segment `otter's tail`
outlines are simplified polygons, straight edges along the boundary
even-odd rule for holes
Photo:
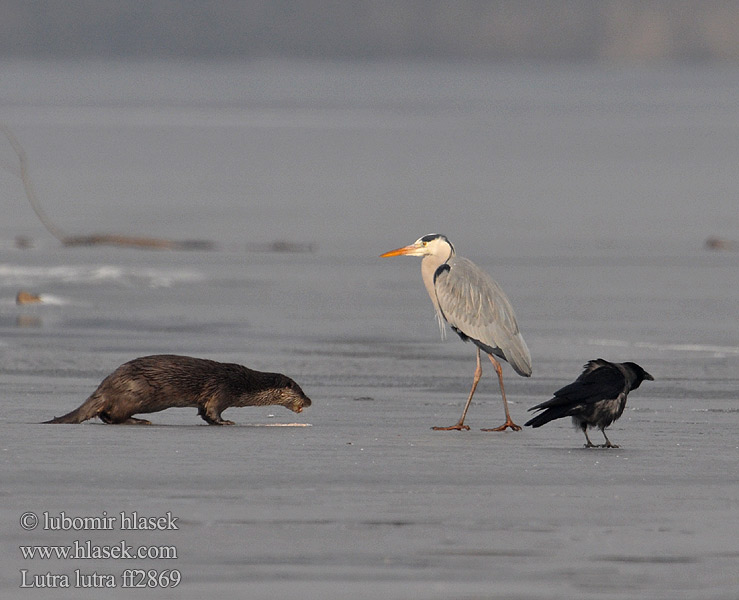
[[[56,417],[43,423],[59,424],[57,423],[82,423],[82,422],[100,415],[104,406],[104,398],[98,394],[93,394],[78,408],[60,417]]]

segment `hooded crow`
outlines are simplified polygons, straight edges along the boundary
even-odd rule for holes
[[[526,426],[539,427],[555,419],[570,416],[574,425],[582,430],[586,438],[585,447],[597,447],[591,441],[587,432],[588,427],[598,427],[603,434],[606,442],[602,447],[613,448],[620,447],[611,443],[604,430],[623,414],[629,391],[637,389],[643,380],[654,380],[653,376],[648,373],[640,366],[634,362],[612,363],[600,358],[588,362],[584,367],[582,374],[572,383],[556,391],[553,398],[529,409],[543,411],[525,424]]]

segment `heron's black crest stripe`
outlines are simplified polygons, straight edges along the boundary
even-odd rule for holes
[[[434,240],[439,239],[443,240],[449,245],[452,250],[452,253],[454,253],[454,246],[445,235],[436,233],[428,234],[420,238],[420,241],[425,242],[430,242]]]
[[[422,242],[430,242],[436,239],[442,238],[447,239],[443,235],[433,233],[435,234],[427,234],[420,238]]]

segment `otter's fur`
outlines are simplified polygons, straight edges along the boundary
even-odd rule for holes
[[[211,425],[233,425],[232,421],[221,419],[221,412],[230,407],[280,405],[298,413],[312,403],[295,381],[282,374],[256,371],[241,365],[185,356],[169,355],[153,355],[137,358],[125,363],[104,379],[92,395],[78,408],[63,416],[55,418],[45,423],[80,423],[96,416],[108,424],[150,424],[148,420],[134,418],[133,414],[157,412],[172,407],[197,407],[199,415]]]

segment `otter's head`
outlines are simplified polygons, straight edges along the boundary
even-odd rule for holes
[[[304,393],[300,387],[295,381],[288,377],[283,375],[278,375],[274,391],[278,394],[278,401],[274,402],[283,406],[299,414],[306,407],[311,406],[312,402]]]

